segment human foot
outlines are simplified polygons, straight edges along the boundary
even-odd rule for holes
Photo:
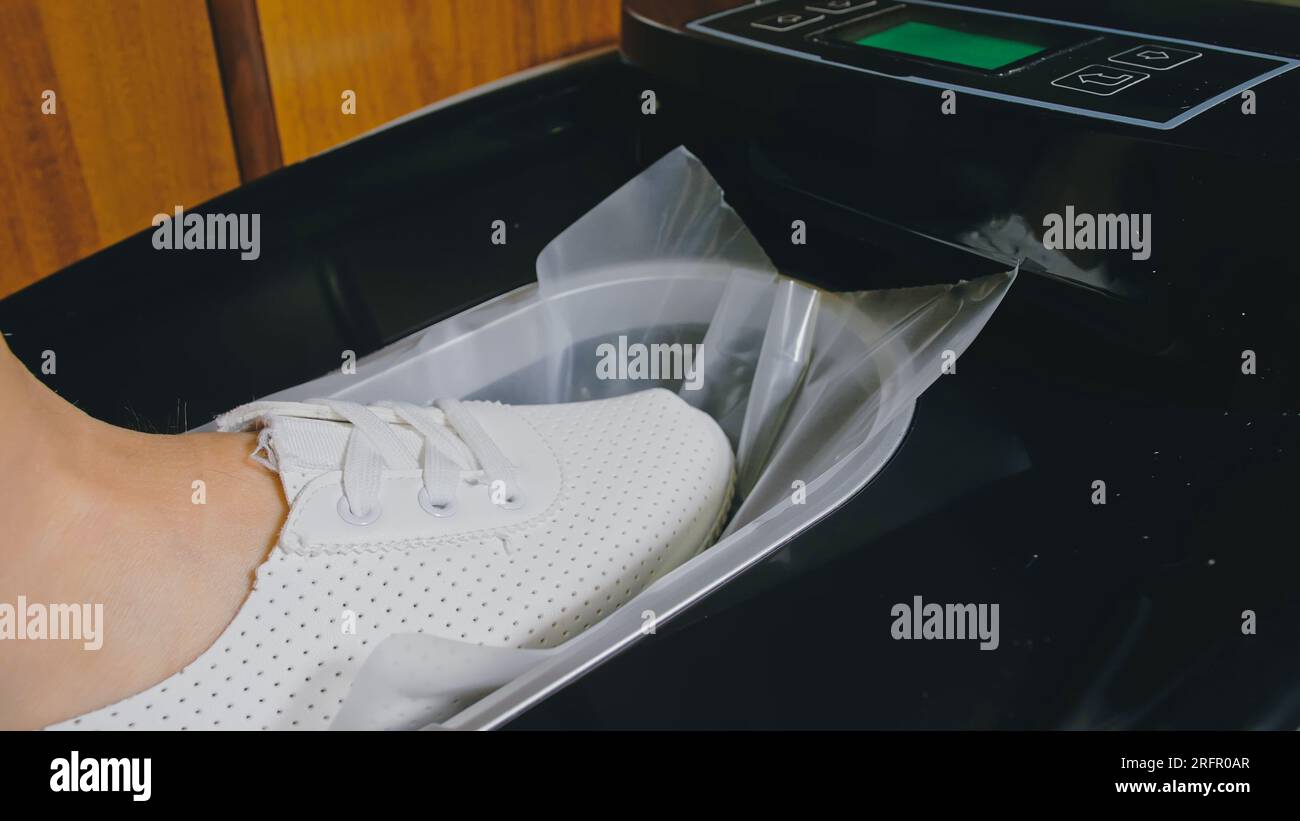
[[[287,508],[275,477],[246,458],[255,445],[255,434],[148,435],[116,428],[86,416],[40,383],[0,343],[0,477],[4,477],[0,516],[6,528],[0,553],[0,728],[35,728],[111,703],[159,682],[199,656],[221,634],[251,590],[254,571],[273,544]],[[91,650],[83,640],[40,640],[46,629],[27,616],[52,614],[51,605],[90,605],[87,615],[102,613],[102,622],[82,624],[82,635],[97,631]],[[21,596],[25,612],[17,614]]]

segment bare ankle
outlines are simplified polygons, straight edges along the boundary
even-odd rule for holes
[[[115,428],[76,412],[33,421],[26,435],[0,446],[0,461],[7,475],[29,477],[0,498],[0,518],[9,528],[0,557],[0,602],[14,603],[20,595],[35,602],[102,604],[105,624],[102,646],[91,652],[66,642],[0,642],[0,703],[14,704],[25,725],[42,726],[114,701],[157,683],[196,659],[219,636],[250,592],[255,571],[274,543],[287,509],[276,476],[248,458],[255,446],[254,434],[149,435]],[[0,727],[17,725],[6,709],[0,708]],[[5,675],[5,670],[25,670],[22,677]]]

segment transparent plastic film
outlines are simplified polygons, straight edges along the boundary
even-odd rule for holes
[[[853,448],[877,448],[890,425],[935,381],[955,369],[955,363],[996,308],[1015,274],[1009,273],[951,285],[845,294],[825,294],[819,315],[821,324],[805,343],[814,352],[801,380],[787,395],[764,387],[776,379],[789,384],[789,376],[760,374],[751,397],[750,419],[756,423],[766,415],[783,422],[768,447],[754,453],[744,469],[756,476],[728,529],[729,533],[774,510],[791,497],[796,481],[806,486],[834,470]],[[888,459],[889,454],[881,451],[873,461]],[[785,412],[777,413],[778,402],[786,403]]]
[[[477,306],[362,360],[355,378],[332,374],[272,398],[338,397],[364,403],[391,399],[426,403],[441,397],[497,400],[514,404],[573,402],[665,387],[717,420],[736,453],[736,503],[720,541],[665,575],[596,624],[552,650],[485,647],[428,635],[391,637],[380,644],[354,684],[335,726],[355,729],[422,726],[449,719],[483,696],[578,658],[596,659],[636,639],[639,611],[674,612],[779,547],[864,487],[899,446],[916,400],[974,340],[1008,290],[1016,272],[931,287],[856,293],[828,293],[780,275],[699,160],[682,148],[661,159],[555,238],[537,259],[538,283]],[[958,280],[957,272],[934,272],[937,280]]]

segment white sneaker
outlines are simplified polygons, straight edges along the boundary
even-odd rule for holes
[[[259,402],[238,408],[218,420],[224,430],[260,428],[259,457],[279,473],[291,508],[277,546],[256,574],[254,590],[217,642],[184,670],[141,693],[52,729],[328,729],[366,657],[382,639],[395,634],[424,633],[474,645],[511,648],[550,648],[576,635],[716,539],[728,512],[733,484],[733,458],[726,437],[713,420],[668,391],[657,389],[606,400],[541,406],[445,401],[433,407],[394,403],[372,406],[325,400],[308,403]]]

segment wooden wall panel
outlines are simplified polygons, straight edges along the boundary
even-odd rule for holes
[[[288,163],[305,158],[427,104],[519,70],[617,41],[620,0],[257,0],[260,22],[284,161]],[[341,96],[345,89],[356,92],[356,115],[343,115]]]
[[[153,215],[178,205],[194,205],[231,188],[258,175],[319,152],[427,104],[532,66],[617,41],[620,0],[0,0],[0,191],[0,297],[148,226]],[[57,114],[41,115],[41,92],[49,88],[57,93]],[[345,88],[357,92],[356,115],[343,114],[340,95]],[[224,95],[210,10],[226,66]],[[265,61],[265,76],[257,59],[259,38]]]
[[[180,205],[193,205],[239,184],[239,180],[205,0],[2,0],[0,8],[0,174],[0,297],[108,244],[149,226],[153,215]],[[41,114],[41,94],[46,88],[57,92],[57,114]]]

